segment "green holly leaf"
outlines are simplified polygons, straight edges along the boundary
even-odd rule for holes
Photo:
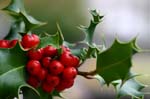
[[[87,51],[86,58],[96,58],[98,53],[100,53],[100,49],[98,48],[96,44],[91,44],[93,45],[89,45],[89,47]]]
[[[87,49],[86,48],[82,48],[80,49],[71,49],[71,53],[74,55],[79,57],[80,59],[80,60],[84,61],[86,59]]]
[[[60,92],[57,92],[55,89],[52,93],[48,93],[44,92],[41,88],[36,89],[36,91],[33,90],[33,89],[26,87],[25,87],[21,90],[23,90],[23,93],[24,99],[34,99],[32,98],[41,99],[54,99],[54,97],[57,97],[55,96],[62,98],[63,98]]]
[[[53,99],[53,96],[56,95],[52,93],[48,93],[44,92],[41,88],[35,89],[34,89],[27,87],[22,87],[21,89],[23,92],[23,99],[34,99],[32,98],[41,99]]]
[[[23,95],[23,99],[35,99],[33,98],[38,99],[40,99],[40,94],[37,90],[32,88],[33,87],[29,88],[31,87],[22,87],[21,90]]]
[[[51,45],[57,48],[61,48],[60,47],[63,43],[64,39],[60,28],[58,24],[57,25],[58,30],[57,30],[56,34],[52,35],[47,34],[47,36],[41,38],[40,43],[38,47],[38,48],[42,48],[48,45]]]
[[[39,21],[34,18],[28,14],[26,12],[24,6],[23,0],[11,0],[10,4],[5,8],[3,10],[8,12],[10,15],[11,16],[15,19],[14,20],[18,21],[16,22],[20,21],[20,23],[24,22],[24,24],[25,28],[23,32],[28,32],[34,29],[42,26],[46,24],[47,23],[41,22]],[[18,28],[20,27],[22,26],[18,26]],[[18,31],[21,32],[23,31]],[[13,27],[13,24],[12,25]]]
[[[95,45],[89,45],[89,47],[87,48],[79,49],[78,53],[81,60],[84,61],[87,59],[92,58],[97,58],[97,54],[100,53],[100,49]]]
[[[72,53],[77,56],[83,61],[84,61],[88,58],[95,58],[97,57],[97,53],[100,51],[98,47],[94,44],[92,43],[93,39],[94,32],[96,27],[102,20],[103,16],[99,15],[99,13],[95,10],[90,10],[90,12],[93,18],[91,21],[89,26],[88,27],[84,26],[80,26],[79,29],[81,29],[85,34],[85,38],[84,40],[79,42],[76,44],[71,44],[67,42],[68,43],[65,43],[71,50]],[[77,46],[88,46],[86,47],[78,48],[74,48]],[[70,47],[70,45],[73,45],[73,48],[72,46]]]
[[[18,43],[14,48],[10,49],[0,49],[0,97],[4,99],[9,98],[7,99],[13,98],[13,97],[18,95],[18,91],[20,87],[21,86],[25,84],[26,84],[25,79],[25,70],[24,66],[25,66],[27,60],[25,52],[21,50],[20,46],[19,45]]]
[[[122,81],[120,80],[115,81],[112,83],[114,86],[117,92],[117,98],[122,98],[120,97],[127,96],[128,95],[132,97],[132,99],[145,99],[143,97],[144,95],[145,94],[140,91],[145,87],[145,86],[137,81],[133,78],[130,78],[132,79],[128,79],[122,86]]]
[[[132,55],[136,52],[138,51],[134,49],[136,48],[135,47],[134,44],[135,46],[134,42],[135,44],[135,39],[134,39],[127,43],[121,43],[116,39],[113,44],[110,48],[98,54],[97,61],[97,73],[104,78],[105,82],[109,85],[111,81],[117,80],[119,79],[124,80],[126,76],[129,72],[132,65],[131,58],[132,60]]]
[[[10,40],[14,39],[18,39],[19,38],[20,40],[21,37],[19,33],[20,32],[24,32],[25,30],[25,28],[23,24],[25,23],[18,21],[17,21],[13,23],[12,23],[9,33],[5,38],[6,39]]]
[[[12,21],[12,22],[10,30],[8,34],[5,38],[6,39],[10,39],[8,40],[12,39],[15,39],[20,38],[20,35],[17,33],[21,32],[25,32],[24,22],[23,22],[19,16],[19,14],[21,11],[25,11],[24,4],[23,5],[23,0],[11,0],[8,6],[3,9],[4,11],[8,12],[8,13],[12,18],[13,16]]]
[[[25,24],[25,32],[28,32],[32,30],[40,27],[46,24],[45,22],[41,22],[37,20],[31,16],[29,15],[25,12],[21,12],[19,13],[20,17],[22,17]]]
[[[18,13],[22,11],[26,11],[25,10],[23,2],[25,0],[11,0],[10,4],[6,7],[2,10],[4,10],[8,11],[12,13]]]
[[[93,19],[91,21],[89,26],[88,27],[84,26],[80,26],[79,29],[81,29],[85,34],[85,38],[83,42],[87,43],[92,44],[94,32],[96,27],[102,20],[103,16],[99,15],[98,11],[94,10],[90,10],[90,12],[93,17]]]

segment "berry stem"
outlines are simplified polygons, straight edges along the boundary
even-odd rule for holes
[[[94,79],[93,76],[96,75],[96,70],[94,70],[92,71],[86,72],[82,71],[78,71],[78,75],[82,76],[88,79]]]

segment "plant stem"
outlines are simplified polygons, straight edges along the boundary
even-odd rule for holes
[[[78,71],[78,75],[82,76],[88,79],[95,79],[91,76],[94,76],[96,74],[96,70],[95,70],[88,72]]]

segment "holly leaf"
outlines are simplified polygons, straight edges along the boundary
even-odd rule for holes
[[[10,15],[11,16],[18,22],[19,20],[21,24],[23,21],[24,23],[25,28],[23,32],[28,32],[34,29],[42,26],[46,24],[45,22],[41,22],[37,20],[28,14],[26,12],[24,6],[23,0],[11,0],[10,4],[5,8],[3,10],[8,12]],[[18,28],[20,27],[19,25]],[[20,32],[22,32],[21,30]]]
[[[86,43],[92,44],[94,32],[96,27],[102,20],[103,16],[99,15],[98,11],[96,10],[90,10],[90,12],[93,18],[91,21],[89,26],[88,27],[84,26],[80,26],[79,29],[81,29],[85,34],[85,39],[82,41]]]
[[[18,13],[22,11],[26,11],[25,10],[23,2],[25,0],[11,0],[10,4],[6,7],[2,10],[4,10],[8,11],[12,13]]]
[[[32,98],[41,99],[54,99],[54,97],[57,97],[55,96],[62,98],[63,98],[60,92],[57,92],[55,89],[52,93],[48,93],[44,92],[41,88],[36,89],[36,91],[30,89],[32,88],[30,88],[24,87],[23,90],[23,95],[24,93],[23,97],[24,95],[24,99],[34,99]]]
[[[25,99],[30,99],[33,96],[39,97],[39,92],[35,89],[26,83],[26,78],[25,65],[27,62],[26,52],[21,49],[18,43],[14,48],[10,49],[0,49],[0,59],[1,57],[0,64],[0,92],[0,97],[4,99],[11,99],[18,96],[20,89],[23,90],[24,95]],[[28,98],[29,96],[30,98]],[[27,91],[28,90],[30,91]],[[29,92],[31,93],[28,93]]]
[[[23,92],[23,99],[34,99],[32,98],[41,99],[53,99],[53,98],[55,94],[51,93],[47,93],[45,92],[40,88],[34,90],[34,89],[27,87],[22,87],[21,89]]]
[[[127,43],[123,43],[119,42],[116,38],[112,46],[108,49],[98,54],[97,61],[97,73],[104,78],[105,82],[109,85],[111,81],[117,80],[119,79],[124,80],[126,76],[129,72],[132,65],[131,58],[132,60],[132,55],[136,53],[134,52],[136,52],[138,51],[134,49],[137,48],[133,45],[135,45],[134,42],[135,44],[135,39],[134,39]]]
[[[82,48],[80,49],[71,49],[71,53],[74,55],[79,57],[80,59],[80,60],[84,61],[86,59],[87,49],[86,48]]]
[[[71,44],[67,42],[67,43],[64,44],[68,44],[66,45],[70,47],[70,45],[74,45],[74,47],[72,48],[70,48],[72,53],[77,56],[80,57],[81,60],[84,61],[88,58],[96,58],[97,56],[98,51],[99,53],[99,48],[94,44],[92,43],[93,39],[94,32],[96,27],[102,20],[103,16],[99,15],[99,13],[95,10],[90,10],[90,12],[93,18],[91,21],[89,26],[88,27],[84,26],[80,26],[79,29],[81,29],[85,34],[85,38],[84,40],[79,42],[75,44]],[[83,48],[74,48],[77,46],[83,46],[81,47]],[[83,47],[84,46],[86,45],[88,47]]]
[[[72,53],[77,56],[83,61],[84,61],[88,58],[96,58],[97,56],[97,52],[98,54],[100,50],[99,49],[93,42],[92,44],[94,32],[96,27],[102,20],[103,16],[99,15],[98,11],[94,10],[90,10],[90,12],[93,18],[91,21],[89,26],[88,27],[84,26],[80,26],[79,29],[81,29],[85,34],[85,39],[82,41],[77,42],[79,43],[74,43],[64,42],[64,46],[65,45],[70,48]]]
[[[32,30],[40,27],[46,24],[45,22],[41,22],[37,20],[31,16],[29,15],[25,12],[21,12],[19,13],[20,17],[22,17],[25,24],[25,29],[26,31],[24,32],[28,32]]]
[[[18,43],[14,48],[10,49],[0,49],[0,60],[1,58],[0,63],[0,97],[4,99],[8,98],[10,98],[8,99],[13,98],[13,97],[18,95],[18,91],[20,87],[21,86],[25,84],[26,84],[25,79],[24,66],[25,66],[27,60],[25,52],[21,50],[20,46],[19,45]]]
[[[128,79],[122,86],[122,81],[120,80],[115,81],[112,83],[114,86],[117,92],[117,98],[122,98],[120,97],[127,96],[128,95],[132,97],[132,99],[144,99],[143,95],[144,97],[144,93],[141,92],[141,91],[145,86],[137,81],[133,78],[130,78],[132,79]]]
[[[37,90],[32,88],[33,87],[28,87],[25,86],[21,87],[21,90],[23,95],[23,99],[35,99],[33,98],[37,99],[40,99],[40,94]]]
[[[100,49],[95,45],[89,45],[89,47],[88,48],[78,49],[79,50],[78,53],[79,54],[78,57],[80,57],[81,60],[84,61],[87,59],[92,58],[97,58],[97,54],[100,53]]]
[[[96,58],[98,53],[100,53],[100,49],[96,46],[98,45],[93,44],[91,45],[89,45],[89,47],[87,51],[86,58]]]
[[[60,28],[58,24],[57,23],[57,28],[58,28],[57,32],[53,35],[46,34],[48,35],[44,37],[43,36],[40,40],[40,43],[38,47],[38,48],[42,48],[48,45],[51,45],[57,48],[61,48],[60,47],[63,43],[64,39]]]
[[[20,32],[24,32],[25,30],[25,28],[23,24],[25,23],[18,21],[20,22],[15,21],[17,22],[14,22],[11,26],[9,33],[9,34],[4,38],[9,40],[21,38],[20,34],[18,33]]]

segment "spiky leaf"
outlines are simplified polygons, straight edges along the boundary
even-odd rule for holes
[[[57,26],[58,30],[56,33],[57,34],[51,35],[48,34],[47,36],[41,38],[41,41],[39,46],[37,47],[39,48],[44,47],[48,45],[51,45],[57,48],[61,47],[59,46],[63,44],[63,41],[64,39],[60,28],[58,24]]]
[[[11,0],[10,4],[2,10],[6,10],[12,13],[18,13],[22,11],[25,11],[24,5],[23,1],[25,0]]]
[[[129,72],[132,65],[131,58],[132,60],[132,55],[136,52],[135,49],[135,45],[133,48],[134,42],[135,44],[135,39],[130,41],[131,42],[125,43],[121,43],[116,39],[113,44],[110,48],[103,52],[98,54],[97,63],[97,73],[104,78],[104,79],[108,85],[113,81],[119,79],[123,79],[121,80],[125,79],[126,76]]]
[[[103,16],[99,15],[98,11],[96,10],[90,10],[90,12],[93,18],[93,20],[91,20],[90,25],[88,27],[84,26],[80,26],[79,28],[85,33],[85,37],[84,42],[87,43],[92,44],[94,33],[96,27],[102,20]]]
[[[24,24],[25,27],[23,28],[25,28],[23,32],[28,32],[34,29],[42,26],[46,24],[47,23],[41,22],[39,21],[34,18],[28,14],[27,13],[24,7],[24,5],[23,0],[11,0],[10,4],[5,8],[3,10],[8,12],[10,15],[11,16],[15,19],[13,20]],[[14,23],[16,23],[15,21],[12,25],[13,26],[17,24]],[[21,27],[21,25],[17,27],[17,25],[16,28],[17,28]],[[23,31],[18,31],[21,32]],[[16,36],[16,33],[15,34]]]
[[[145,86],[137,81],[133,78],[132,78],[128,80],[122,85],[122,81],[120,80],[114,81],[113,84],[116,89],[117,93],[117,98],[118,98],[129,95],[130,96],[134,98],[132,99],[143,99],[144,94],[140,91],[145,87]]]
[[[26,63],[26,59],[27,59],[25,55],[26,55],[24,51],[21,50],[18,44],[17,45],[17,46],[11,49],[0,49],[0,97],[4,99],[8,98],[7,97],[11,98],[18,95],[18,90],[20,86],[26,84],[25,80],[24,69],[25,71],[24,67]]]
[[[20,32],[24,32],[25,30],[24,23],[19,21],[17,23],[17,21],[13,23],[12,23],[9,33],[5,38],[6,39],[10,40],[14,39],[18,39],[19,38],[20,40],[21,37],[19,33]]]
[[[41,22],[37,20],[31,16],[29,15],[25,12],[20,12],[19,14],[20,16],[23,20],[25,24],[25,32],[28,32],[34,29],[42,26],[46,24],[45,22]]]

